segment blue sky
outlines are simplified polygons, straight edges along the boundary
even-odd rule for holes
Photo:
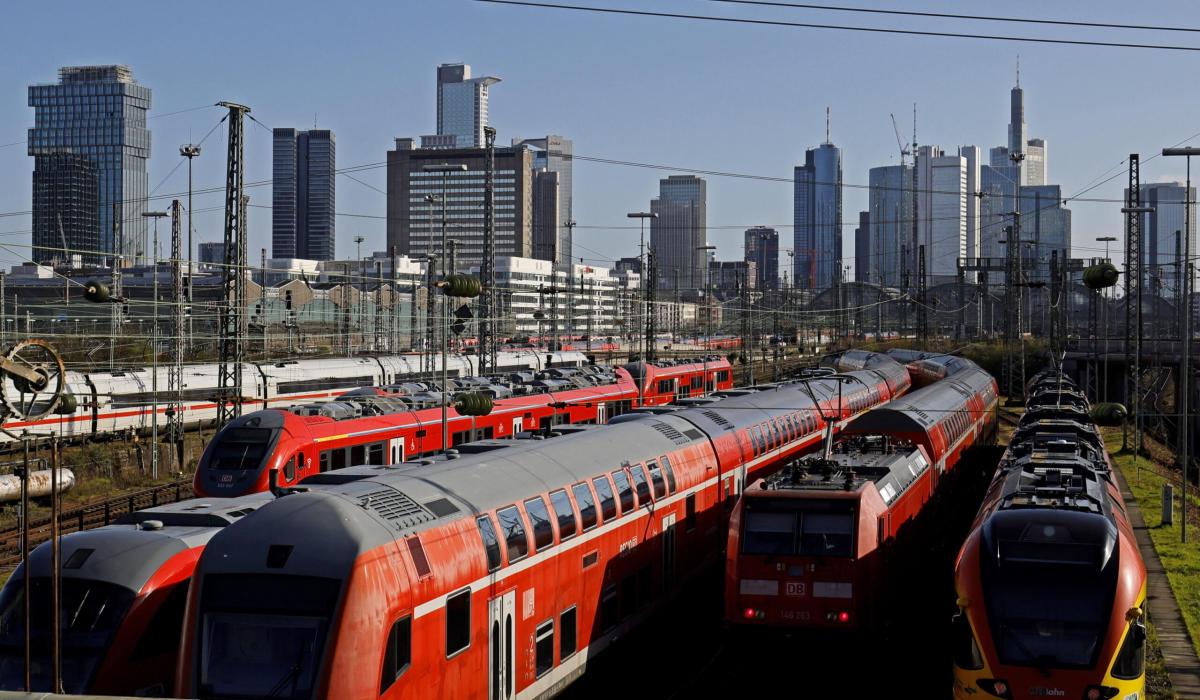
[[[986,148],[1005,142],[1009,93],[1019,52],[1030,136],[1048,140],[1050,180],[1072,195],[1111,170],[1132,151],[1147,157],[1200,131],[1200,93],[1193,89],[1200,55],[1190,52],[1078,47],[884,35],[602,15],[442,0],[365,3],[210,2],[11,3],[0,48],[0,144],[23,141],[33,115],[25,99],[28,84],[53,81],[60,65],[125,63],[154,91],[152,116],[229,100],[246,103],[267,126],[328,127],[337,133],[338,167],[382,163],[394,137],[434,132],[434,69],[441,62],[464,62],[503,81],[491,89],[491,114],[501,142],[555,132],[570,137],[580,155],[785,178],[824,137],[826,105],[832,110],[832,139],[843,149],[845,183],[866,185],[868,168],[898,161],[890,114],[894,112],[907,141],[911,136],[911,104],[918,103],[918,140],[951,149],[968,143]],[[646,207],[665,171],[577,162],[575,168],[576,254],[599,264],[636,250],[637,232],[623,214]],[[727,5],[697,0],[579,0],[586,4],[715,15],[986,33],[1200,45],[1196,34],[1052,28]],[[709,177],[709,235],[721,258],[741,257],[741,229],[759,224],[788,226],[792,220],[792,190],[788,183]],[[1149,14],[1125,3],[1012,1],[1002,4],[970,4],[971,10],[1018,16],[1200,27],[1200,7],[1190,2],[1157,2]],[[186,169],[176,167],[178,145],[203,137],[223,115],[216,107],[154,119],[150,184],[158,194],[186,191]],[[23,145],[0,147],[0,213],[29,211],[32,162]],[[338,211],[380,217],[385,213],[385,172],[381,167],[338,179]],[[1075,255],[1095,255],[1094,236],[1121,234],[1119,202],[1073,202]],[[337,221],[339,256],[354,255],[354,235],[365,235],[364,250],[383,247],[383,220],[342,215]],[[223,184],[224,127],[210,137],[196,166],[196,188]],[[248,181],[270,178],[270,140],[268,131],[247,123]],[[196,197],[198,241],[220,240],[222,194]],[[29,216],[0,216],[0,244],[28,244]],[[1157,158],[1143,166],[1143,181],[1183,178],[1183,162]],[[251,209],[251,259],[269,241],[270,211]],[[907,0],[893,5],[873,0],[864,6],[964,12],[962,3]],[[848,186],[844,199],[847,244],[867,191]],[[1121,175],[1086,196],[1119,200],[1125,177]],[[28,253],[25,247],[0,248],[0,262],[17,262]],[[252,204],[270,204],[270,187],[251,188]],[[781,234],[790,247],[790,225]]]

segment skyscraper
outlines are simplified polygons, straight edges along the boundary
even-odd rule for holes
[[[917,213],[918,225],[917,245],[925,247],[925,266],[928,286],[954,281],[957,276],[957,259],[966,256],[968,180],[966,159],[958,155],[947,155],[937,146],[921,146],[916,156],[919,189]],[[919,246],[912,257],[916,261],[919,255]]]
[[[833,286],[838,277],[842,262],[842,166],[840,149],[827,141],[817,148],[806,150],[805,165],[794,167],[794,278],[796,286],[803,289],[822,290]]]
[[[28,155],[35,157],[35,172],[49,173],[57,167],[40,163],[40,159],[64,153],[85,157],[96,170],[98,185],[99,250],[103,255],[119,254],[132,261],[144,261],[152,252],[148,247],[148,222],[141,215],[147,208],[148,180],[146,164],[150,154],[150,133],[146,126],[146,114],[151,104],[151,89],[136,83],[129,67],[119,65],[60,67],[58,84],[31,85],[28,90],[28,104],[35,109],[35,123],[28,133]],[[35,203],[34,220],[54,221],[53,212],[37,212]]]
[[[773,228],[759,226],[747,229],[744,234],[744,260],[754,262],[756,266],[757,282],[757,288],[764,291],[778,289],[779,281],[779,239],[778,232]]]
[[[1047,142],[1043,139],[1029,139],[1025,119],[1023,90],[1020,86],[1020,67],[1017,63],[1016,83],[1010,92],[1010,119],[1008,127],[1008,138],[1006,146],[991,148],[989,154],[989,162],[992,167],[1004,167],[1012,165],[1011,154],[1020,153],[1022,157],[1017,165],[1019,170],[1018,181],[1020,185],[1040,186],[1047,183],[1048,171],[1047,167],[1048,155]]]
[[[1057,252],[1060,261],[1069,257],[1072,243],[1071,211],[1064,206],[1060,187],[1056,185],[1026,186],[1020,188],[1021,240],[1029,243],[1023,246],[1022,256],[1033,263],[1026,263],[1028,274],[1032,280],[1049,281],[1049,265],[1052,253]]]
[[[705,261],[704,251],[696,248],[707,245],[706,226],[706,180],[692,175],[672,175],[660,181],[659,198],[652,199],[650,211],[659,215],[650,221],[650,250],[654,252],[657,269],[658,288],[674,290],[677,279],[679,290],[696,290],[702,287]]]
[[[564,264],[572,260],[572,251],[571,228],[565,224],[573,219],[572,193],[573,173],[573,142],[558,135],[549,135],[545,137],[530,139],[513,139],[512,143],[513,147],[524,146],[532,149],[534,171],[547,170],[558,174],[558,199],[559,217],[556,223],[557,249],[557,263]],[[534,202],[535,209],[539,203]]]
[[[563,260],[560,246],[561,240],[559,234],[561,222],[561,188],[558,172],[542,169],[533,172],[532,213],[533,243],[533,257],[557,264],[569,262],[569,258]]]
[[[1027,141],[1025,162],[1026,168],[1026,185],[1038,186],[1047,184],[1048,163],[1047,158],[1047,147],[1045,139],[1031,139]]]
[[[317,260],[333,260],[335,256],[335,194],[336,148],[334,135],[328,130],[299,131],[292,128],[276,128],[273,132],[272,246],[273,258],[299,258]]]
[[[982,195],[979,200],[980,240],[979,248],[981,257],[990,258],[1003,258],[1006,254],[1006,247],[998,241],[1007,239],[1006,227],[1012,224],[1011,212],[1015,210],[1017,193],[1017,169],[1010,164],[1002,166],[981,166],[979,191]],[[1003,273],[991,273],[989,283],[998,284],[1003,281]]]
[[[1025,153],[1028,139],[1024,111],[1023,91],[1020,86],[1019,79],[1019,64],[1018,62],[1016,83],[1010,92],[1010,119],[1008,129],[1008,140],[1007,147],[1009,155],[1016,153]],[[1016,164],[1018,171],[1018,181],[1022,184],[1026,184],[1026,163],[1022,160]]]
[[[873,168],[869,170],[869,223],[872,255],[869,260],[869,280],[892,287],[902,287],[902,245],[904,251],[911,247],[912,229],[912,167],[908,165],[893,165]]]
[[[958,153],[965,160],[967,197],[966,206],[966,235],[965,256],[969,258],[975,258],[980,256],[980,198],[977,194],[981,187],[982,149],[976,146],[961,146]],[[974,281],[974,273],[967,273],[969,281]]]
[[[859,214],[858,225],[855,230],[854,247],[855,268],[854,275],[854,281],[864,283],[873,281],[871,277],[872,270],[871,259],[873,253],[871,242],[870,211],[861,211]]]
[[[70,261],[72,255],[80,255],[83,262],[94,264],[102,262],[99,215],[99,180],[97,170],[92,161],[85,156],[69,153],[51,153],[36,157],[33,178],[33,258],[35,262],[44,263],[56,260],[65,263]]]
[[[489,86],[501,82],[499,78],[489,76],[472,79],[470,66],[466,64],[442,64],[437,67],[437,135],[455,136],[454,148],[475,148],[484,146],[483,128],[488,125],[488,108]]]
[[[1194,259],[1197,251],[1196,220],[1196,187],[1185,197],[1185,184],[1180,182],[1146,184],[1141,186],[1142,206],[1155,208],[1153,212],[1142,214],[1141,226],[1143,234],[1142,250],[1144,283],[1147,290],[1156,291],[1162,296],[1170,298],[1178,294],[1182,287],[1176,259],[1177,251],[1183,244],[1182,234],[1187,220],[1184,201],[1192,202],[1190,216],[1190,249],[1187,254],[1189,258]]]

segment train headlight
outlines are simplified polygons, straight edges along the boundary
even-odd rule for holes
[[[1005,680],[997,679],[981,679],[976,682],[981,689],[994,696],[1011,700],[1012,696],[1011,691]]]
[[[1119,692],[1118,688],[1102,686],[1089,686],[1085,692],[1084,696],[1085,700],[1107,700],[1116,696]]]

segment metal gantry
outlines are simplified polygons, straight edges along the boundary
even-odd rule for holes
[[[244,274],[246,243],[245,216],[247,199],[244,192],[244,116],[251,111],[247,106],[225,101],[216,104],[229,110],[229,125],[224,226],[224,297],[221,305],[218,335],[218,354],[219,358],[217,408],[216,424],[220,426],[241,415],[242,365],[245,331],[245,308],[246,290]]]
[[[1134,446],[1136,459],[1141,422],[1140,393],[1142,322],[1142,253],[1141,214],[1150,210],[1141,205],[1140,180],[1140,155],[1135,153],[1129,155],[1128,168],[1128,186],[1126,204],[1122,211],[1126,216],[1125,276],[1125,349],[1127,373],[1126,402],[1130,411],[1134,412],[1135,431]],[[1124,430],[1122,449],[1128,449],[1130,445],[1128,430]]]

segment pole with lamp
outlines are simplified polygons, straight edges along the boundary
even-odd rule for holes
[[[1102,401],[1107,403],[1108,399],[1107,387],[1108,383],[1108,362],[1109,340],[1110,334],[1107,325],[1108,299],[1110,292],[1104,292],[1101,297],[1100,314],[1100,325],[1104,333],[1103,381],[1101,383]],[[1109,244],[1118,240],[1116,236],[1099,236],[1094,240],[1105,243],[1105,260],[1110,262]]]
[[[647,312],[646,301],[648,277],[645,256],[645,243],[644,239],[645,229],[645,223],[647,219],[657,219],[659,215],[655,212],[631,212],[626,214],[627,218],[640,219],[639,256],[639,272],[642,288],[642,299],[639,305],[641,312],[641,322],[638,326],[639,328],[645,325]],[[639,338],[639,356],[644,360],[646,354],[649,350]]]
[[[152,218],[154,222],[153,232],[154,238],[154,258],[152,268],[153,281],[152,294],[152,310],[153,324],[151,338],[151,360],[152,364],[151,377],[152,410],[151,414],[152,446],[151,469],[152,478],[158,479],[158,413],[157,365],[159,334],[158,325],[159,269],[159,239],[157,225],[160,219],[168,217],[170,213],[163,211],[148,211],[141,213],[143,217]]]
[[[448,295],[443,295],[442,305],[443,311],[441,322],[441,388],[442,395],[441,404],[442,436],[441,444],[443,452],[450,447],[448,439],[448,362],[447,349],[448,345],[449,303]],[[448,277],[447,242],[447,181],[451,173],[461,173],[467,171],[467,166],[461,163],[457,164],[443,163],[439,164],[427,164],[422,167],[425,172],[442,173],[441,216],[441,270],[443,278]],[[425,200],[431,203],[435,198],[430,194]]]
[[[199,156],[201,149],[199,145],[193,144],[188,144],[180,147],[180,155],[188,159],[188,200],[187,207],[188,211],[187,254],[187,281],[187,302],[190,308],[193,297],[192,279],[193,275],[193,246],[192,242],[193,228],[192,218],[193,164],[194,158]],[[189,308],[188,320],[188,341],[190,346],[193,336],[192,316]]]
[[[716,246],[710,245],[697,246],[695,250],[701,252],[703,261],[702,272],[703,288],[700,295],[700,307],[704,315],[704,323],[705,339],[702,358],[704,383],[701,396],[706,396],[709,390],[709,378],[707,364],[709,350],[711,314],[712,310],[709,304],[710,281],[709,260],[709,253],[716,250]]]
[[[1179,403],[1181,416],[1179,432],[1182,485],[1181,502],[1181,542],[1186,543],[1187,503],[1187,493],[1190,458],[1189,412],[1191,363],[1190,359],[1192,310],[1191,295],[1192,278],[1190,257],[1191,247],[1191,215],[1193,203],[1190,180],[1190,156],[1200,155],[1200,148],[1193,147],[1163,148],[1163,156],[1185,157],[1187,172],[1185,188],[1185,222],[1182,247],[1182,268],[1176,274],[1181,283],[1184,308],[1182,350],[1181,354]]]

